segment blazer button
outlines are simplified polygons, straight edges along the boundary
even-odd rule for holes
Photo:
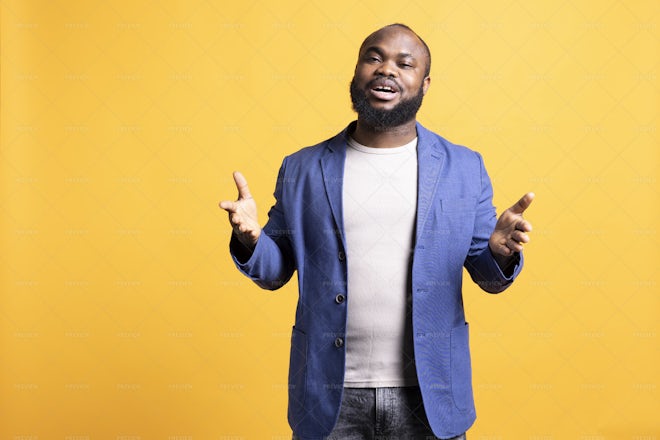
[[[345,296],[342,294],[337,294],[335,298],[335,302],[338,304],[340,304],[344,302],[345,300]]]
[[[337,337],[334,342],[334,345],[339,348],[343,346],[344,344],[344,340],[342,339],[343,338]]]
[[[343,251],[339,251],[338,256],[338,258],[340,261],[344,261],[346,257],[345,258],[345,253]]]

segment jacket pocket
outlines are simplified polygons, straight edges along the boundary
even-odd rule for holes
[[[289,411],[290,415],[299,413],[303,409],[306,391],[307,361],[307,339],[305,334],[294,326],[292,330],[290,354],[290,360],[288,380],[288,384],[289,390],[288,394],[289,402]]]
[[[466,324],[451,329],[451,384],[452,394],[455,406],[460,410],[467,410],[472,409],[474,405],[472,383],[471,363],[469,345],[469,326],[467,322]]]

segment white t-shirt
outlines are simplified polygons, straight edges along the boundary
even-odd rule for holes
[[[345,387],[371,387],[408,386],[417,384],[413,353],[411,302],[411,268],[417,194],[417,139],[403,146],[394,148],[368,148],[349,138],[345,166],[343,186],[343,210],[348,272]]]

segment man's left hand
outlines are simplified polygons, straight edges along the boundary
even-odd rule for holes
[[[532,225],[522,217],[523,212],[529,207],[534,197],[534,193],[531,192],[526,194],[515,204],[503,212],[498,219],[494,230],[489,240],[489,246],[499,263],[503,263],[516,252],[521,252],[523,248],[523,244],[528,243],[530,239],[527,233],[532,230]]]

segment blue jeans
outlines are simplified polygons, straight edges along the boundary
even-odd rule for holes
[[[326,440],[438,440],[433,434],[426,416],[419,387],[413,387],[373,388],[344,388],[339,418],[335,427]],[[450,440],[465,440],[465,433]],[[294,434],[293,440],[300,440]]]

